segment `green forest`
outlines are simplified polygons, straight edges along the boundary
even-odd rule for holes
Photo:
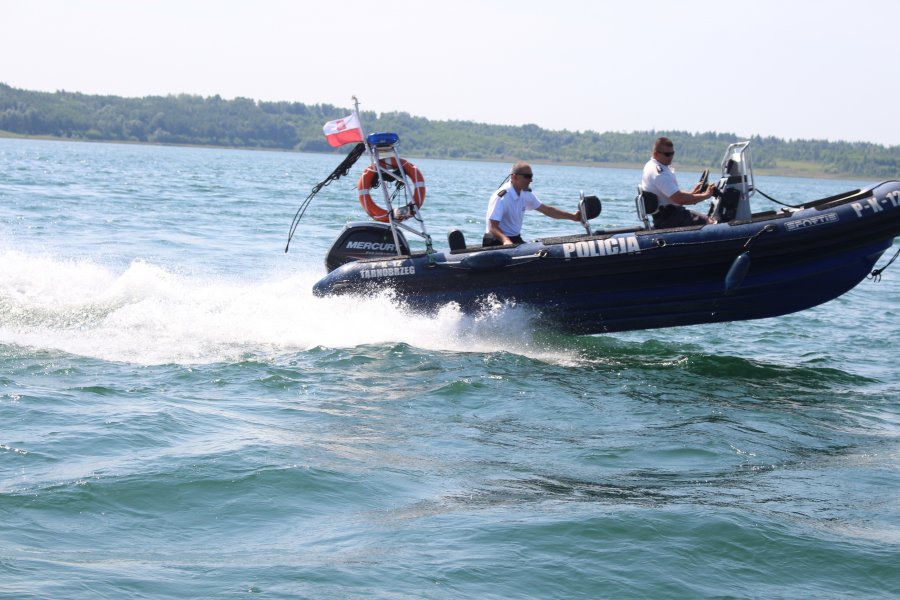
[[[900,178],[900,147],[860,142],[834,142],[823,140],[784,140],[773,137],[744,137],[729,133],[670,131],[610,132],[576,131],[551,131],[532,124],[505,126],[462,121],[436,121],[400,112],[361,112],[361,117],[368,131],[394,131],[400,134],[403,154],[413,157],[574,163],[598,166],[639,165],[647,160],[654,139],[664,134],[674,140],[678,148],[678,163],[687,166],[717,166],[728,143],[751,139],[756,169],[775,173],[884,179]],[[310,105],[294,102],[266,102],[243,98],[227,100],[217,96],[176,95],[129,98],[60,91],[51,93],[22,90],[0,83],[0,132],[14,135],[97,141],[195,145],[288,150],[308,152],[344,152],[327,145],[321,130],[324,122],[348,115],[351,109],[327,104]]]

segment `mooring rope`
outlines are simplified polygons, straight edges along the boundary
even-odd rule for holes
[[[771,201],[775,203],[786,207],[793,208],[803,208],[803,205],[793,205],[787,204],[776,199],[768,195],[758,188],[754,188],[756,192]]]
[[[875,269],[866,277],[877,283],[881,280],[881,275],[897,258],[900,253],[900,248],[894,255],[889,261],[889,262],[879,269]]]

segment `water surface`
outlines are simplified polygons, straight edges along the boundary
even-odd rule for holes
[[[362,165],[318,194],[287,255],[283,251],[290,219],[311,188],[340,162],[340,156],[0,139],[0,598],[367,597],[398,598],[742,597],[793,598],[893,597],[900,584],[899,389],[894,350],[900,327],[897,267],[824,306],[778,319],[587,337],[538,333],[524,310],[502,304],[473,317],[448,307],[432,319],[417,318],[391,297],[314,299],[309,288],[324,273],[323,256],[344,223],[364,219],[354,189]],[[457,227],[472,241],[481,237],[486,200],[508,171],[506,164],[425,160],[411,157],[427,178],[426,218],[437,241]],[[602,226],[634,225],[635,170],[536,165],[534,189],[548,203],[574,209],[580,189],[603,199]],[[757,177],[758,187],[782,201],[796,203],[860,187],[862,182]],[[527,215],[526,235],[573,233],[578,225]],[[678,172],[684,187],[700,173]],[[775,208],[755,197],[755,209]]]

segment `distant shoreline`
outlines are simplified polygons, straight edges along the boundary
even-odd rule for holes
[[[599,168],[618,167],[637,168],[646,163],[656,138],[663,136],[673,139],[680,150],[676,161],[684,170],[709,168],[718,173],[725,148],[730,144],[751,140],[756,174],[826,179],[861,178],[872,181],[900,179],[900,146],[886,146],[872,143],[807,139],[789,140],[749,133],[699,132],[658,129],[632,132],[548,130],[535,124],[501,125],[455,120],[432,120],[397,111],[376,113],[364,110],[360,116],[369,131],[394,131],[405,137],[403,152],[409,156],[435,159],[515,162],[520,159],[537,163],[578,165]],[[29,138],[201,147],[263,149],[329,154],[334,152],[322,135],[322,124],[346,116],[351,109],[326,104],[262,101],[245,98],[226,99],[185,94],[129,98],[58,91],[53,93],[22,90],[0,83],[0,130]]]
[[[233,146],[208,144],[187,144],[148,142],[121,140],[96,140],[43,135],[26,135],[0,130],[0,139],[21,139],[100,144],[113,144],[211,149],[263,151],[273,152],[329,155],[333,153],[316,152],[270,147]],[[805,161],[792,161],[792,165],[766,168],[753,167],[756,175],[834,180],[852,180],[877,182],[882,180],[869,177],[824,173],[816,163]],[[541,159],[528,161],[535,164],[574,166],[596,168],[642,169],[645,163],[622,163],[563,161],[553,161]],[[429,156],[420,158],[440,160],[490,162],[504,163],[513,162],[518,159],[507,157],[499,157],[491,159],[477,159]],[[694,169],[701,171],[708,168],[715,174],[717,165],[708,166],[688,163],[680,163],[675,165],[679,170]],[[340,152],[332,154],[340,157]]]

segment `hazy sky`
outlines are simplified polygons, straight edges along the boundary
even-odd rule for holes
[[[417,116],[516,125],[532,123],[551,129],[618,131],[666,129],[872,142],[900,146],[900,0],[746,0],[622,0],[617,2],[565,0],[358,1],[202,0],[1,0],[0,82],[22,89],[139,96],[183,93],[351,106],[351,95],[358,95],[363,111],[405,111]]]

